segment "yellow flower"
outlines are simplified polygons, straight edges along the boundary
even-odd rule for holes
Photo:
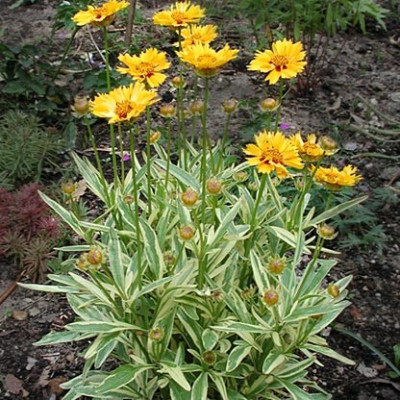
[[[156,13],[153,17],[153,23],[156,25],[160,25],[167,26],[173,28],[181,28],[186,26],[189,24],[198,23],[200,19],[204,17],[205,13],[204,9],[197,5],[192,5],[190,1],[186,1],[182,2],[177,2],[171,5],[169,10]]]
[[[221,68],[228,62],[236,58],[239,51],[230,48],[227,43],[224,48],[218,51],[211,48],[209,44],[196,43],[196,44],[185,48],[181,51],[176,52],[183,62],[187,63],[193,66],[198,75],[208,77],[215,75],[218,71]]]
[[[351,166],[353,165],[349,165],[344,167],[342,171],[333,166],[327,167],[329,168],[319,167],[315,172],[315,167],[311,168],[311,171],[315,173],[314,177],[317,182],[322,184],[326,186],[326,188],[333,190],[338,190],[345,186],[353,186],[362,179],[361,175],[357,175],[357,167]]]
[[[274,84],[281,78],[289,79],[294,77],[299,73],[303,71],[304,67],[307,63],[303,61],[306,55],[301,42],[297,42],[293,44],[291,40],[279,40],[272,45],[272,50],[266,50],[263,52],[258,51],[248,67],[248,70],[264,72],[268,74],[265,80],[268,80],[270,84]]]
[[[307,140],[305,143],[303,140],[300,131],[290,137],[291,142],[297,148],[300,155],[304,160],[313,162],[314,161],[318,161],[324,154],[329,156],[334,154],[336,150],[326,150],[321,147],[317,142],[317,138],[315,134],[310,134],[307,136]]]
[[[180,32],[182,39],[181,44],[182,48],[193,45],[197,43],[207,44],[215,40],[218,35],[217,32],[217,26],[213,25],[206,25],[202,26],[198,25],[191,25],[181,30],[183,31]],[[179,46],[179,41],[173,45]]]
[[[144,84],[137,81],[134,85],[132,84],[128,87],[123,86],[117,88],[106,94],[100,94],[96,96],[94,100],[90,102],[90,109],[93,114],[102,118],[107,118],[110,124],[120,122],[129,122],[138,118],[146,109],[149,105],[153,104],[159,100],[156,93],[151,90],[146,90]]]
[[[170,63],[167,61],[165,52],[160,52],[154,48],[150,48],[136,56],[132,56],[128,54],[120,54],[118,59],[127,66],[127,68],[121,67],[117,67],[117,71],[121,73],[130,75],[133,79],[141,82],[145,82],[152,88],[160,86],[166,80],[166,76],[160,72],[170,67]]]
[[[81,26],[86,25],[105,26],[111,23],[113,19],[115,14],[119,11],[129,6],[129,2],[123,1],[110,0],[99,7],[88,6],[87,10],[82,10],[75,14],[72,19],[77,25]]]
[[[248,144],[243,151],[247,156],[248,154],[247,161],[251,166],[256,166],[259,172],[268,174],[275,170],[279,178],[287,177],[289,173],[285,166],[302,169],[303,165],[296,148],[291,142],[291,141],[284,136],[282,132],[273,133],[273,132],[262,131],[257,135],[255,137],[256,144]]]

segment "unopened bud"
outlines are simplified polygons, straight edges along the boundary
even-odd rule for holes
[[[317,230],[319,235],[320,236],[326,240],[331,240],[335,239],[338,234],[338,232],[336,232],[334,227],[324,223],[324,224],[319,226]]]
[[[86,258],[89,263],[93,265],[99,264],[102,262],[103,258],[102,252],[100,250],[96,249],[92,249],[87,253]]]
[[[160,107],[159,111],[162,117],[167,118],[171,118],[175,116],[176,112],[176,106],[170,103],[168,104],[166,104]]]
[[[248,178],[248,174],[244,171],[238,171],[233,174],[233,179],[237,182],[243,182],[247,180]]]
[[[206,181],[206,188],[208,192],[209,193],[213,195],[217,195],[221,193],[222,189],[222,181],[216,178],[212,178]]]
[[[270,272],[274,274],[278,274],[282,273],[282,272],[286,266],[286,258],[284,257],[280,258],[280,257],[269,258],[268,268]]]
[[[86,254],[81,254],[81,255],[76,265],[76,268],[81,271],[85,271],[88,270],[89,264],[86,257]]]
[[[209,365],[213,365],[216,361],[216,356],[215,352],[211,351],[205,351],[202,355],[203,360],[205,364]]]
[[[176,260],[175,254],[171,251],[165,251],[163,255],[164,263],[168,266],[173,266],[175,264]]]
[[[154,328],[156,329],[152,329],[149,333],[149,337],[152,341],[156,342],[160,342],[164,337],[164,330],[160,328]]]
[[[260,109],[265,112],[271,112],[276,110],[278,106],[278,104],[275,99],[271,98],[266,98],[261,101],[259,105]]]
[[[216,302],[220,302],[223,301],[224,298],[223,293],[218,290],[217,290],[212,293],[212,299],[216,301]]]
[[[192,239],[195,233],[194,229],[190,226],[181,226],[179,230],[179,234],[180,238],[184,240],[188,240]]]
[[[224,110],[227,114],[230,114],[236,111],[238,103],[238,101],[237,100],[232,98],[233,99],[226,99],[222,104],[222,106]]]
[[[333,284],[329,284],[328,288],[327,289],[328,294],[334,298],[337,298],[340,294],[340,289],[337,285]]]
[[[187,188],[181,195],[181,199],[183,203],[187,206],[192,206],[197,202],[198,198],[198,193],[192,189],[191,188]]]
[[[76,96],[74,99],[73,109],[77,114],[81,115],[85,115],[89,110],[89,102],[87,97],[81,96]]]
[[[131,204],[134,202],[134,197],[130,195],[125,195],[123,198],[124,203]]]
[[[337,142],[329,136],[321,136],[319,139],[318,143],[323,150],[332,151],[336,150],[337,148]]]
[[[153,144],[157,142],[160,138],[161,137],[161,133],[158,131],[154,131],[152,132],[151,133],[150,138],[149,140],[151,144]]]
[[[185,81],[183,77],[182,78],[178,76],[176,76],[172,78],[172,85],[176,88],[180,87],[181,86],[183,87],[185,85]]]
[[[279,298],[279,297],[278,293],[274,290],[269,290],[265,292],[263,298],[264,303],[268,306],[272,306],[276,304],[278,302]]]
[[[67,182],[62,183],[61,187],[64,194],[71,195],[76,191],[76,185],[75,183],[71,181],[67,181]]]
[[[204,109],[204,102],[201,100],[197,100],[195,101],[194,101],[189,104],[189,108],[190,112],[194,115],[199,115],[203,113]]]
[[[248,189],[252,191],[257,191],[259,189],[259,185],[255,182],[249,182],[248,185]]]
[[[254,288],[247,288],[243,290],[240,295],[245,300],[249,300],[254,297],[255,292]]]

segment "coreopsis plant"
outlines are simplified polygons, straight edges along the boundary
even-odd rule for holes
[[[177,160],[171,157],[171,119],[182,111],[173,104],[159,108],[167,124],[167,144],[151,140],[149,107],[157,100],[156,92],[147,90],[140,82],[99,95],[89,104],[93,114],[117,124],[121,138],[127,130],[129,138],[131,168],[127,171],[113,163],[114,180],[110,184],[105,178],[98,158],[96,169],[89,160],[73,155],[74,160],[88,187],[104,206],[104,213],[93,221],[84,221],[47,196],[41,196],[81,239],[80,244],[61,248],[63,252],[72,252],[76,270],[68,275],[49,275],[53,285],[23,285],[32,289],[64,293],[78,318],[61,332],[51,332],[36,344],[41,345],[89,339],[84,356],[86,361],[83,373],[62,386],[69,390],[64,399],[72,400],[85,397],[110,399],[237,400],[281,399],[322,400],[330,397],[316,382],[307,378],[307,369],[317,362],[320,354],[351,364],[350,360],[331,349],[320,334],[342,311],[349,303],[346,298],[350,275],[332,283],[328,275],[336,263],[335,252],[324,247],[325,241],[334,239],[336,232],[328,223],[331,218],[365,199],[358,198],[325,210],[320,215],[310,206],[310,189],[315,181],[332,185],[355,184],[360,178],[352,166],[339,171],[332,167],[325,172],[325,149],[314,165],[302,159],[302,151],[293,140],[278,131],[280,110],[283,99],[281,92],[276,113],[265,130],[255,135],[255,143],[250,143],[243,149],[248,161],[234,166],[229,161],[224,139],[213,147],[207,133],[208,80],[238,53],[227,46],[218,53],[207,44],[196,43],[177,52],[182,61],[193,66],[195,74],[205,81],[204,99],[201,105],[201,141],[199,147],[187,142],[177,150]],[[173,4],[170,10],[154,17],[155,22],[177,28],[196,21],[204,14],[199,7],[186,2]],[[136,152],[135,139],[140,133],[138,116],[146,111],[147,133],[146,154]],[[295,194],[291,197],[280,196],[279,185],[290,186]],[[237,101],[223,105],[228,116],[236,109]],[[114,369],[102,368],[109,359],[114,359]],[[301,73],[301,65],[297,64],[291,74]],[[120,153],[126,151],[121,140]]]

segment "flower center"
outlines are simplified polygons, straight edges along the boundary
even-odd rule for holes
[[[185,18],[185,14],[183,12],[179,11],[173,11],[171,14],[171,16],[176,22],[179,25],[183,24]]]
[[[143,78],[149,78],[153,76],[154,74],[154,67],[149,63],[143,62],[139,67],[139,69]]]
[[[264,149],[260,158],[261,163],[271,164],[269,163],[272,162],[275,164],[282,164],[283,158],[282,159],[282,154],[276,149],[266,149],[265,151]]]
[[[286,56],[280,55],[275,55],[271,61],[269,62],[274,65],[276,71],[280,72],[283,69],[287,69],[288,60]]]
[[[218,60],[217,59],[214,55],[210,54],[203,54],[205,55],[200,55],[197,59],[198,63],[204,65],[208,68],[212,68],[214,63]]]
[[[124,101],[116,104],[115,114],[116,113],[120,119],[124,119],[128,117],[127,116],[132,109],[132,107],[129,101]]]

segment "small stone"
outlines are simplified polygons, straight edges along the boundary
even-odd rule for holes
[[[21,321],[26,320],[28,316],[28,313],[26,311],[22,310],[14,310],[12,314],[12,318],[16,320]]]

